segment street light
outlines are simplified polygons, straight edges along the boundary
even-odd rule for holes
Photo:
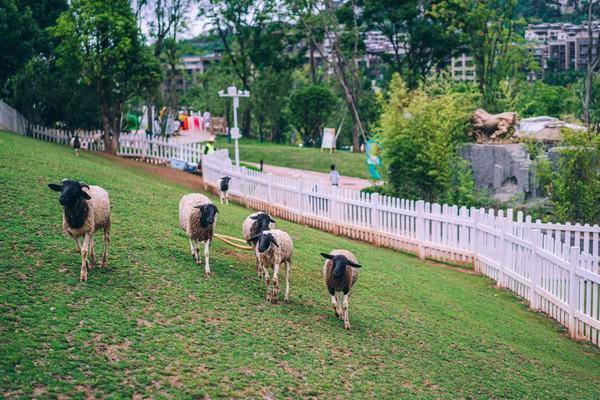
[[[239,97],[249,97],[250,93],[246,90],[238,91],[235,86],[231,86],[227,88],[227,92],[220,90],[218,93],[220,97],[229,97],[233,98],[233,104],[234,126],[233,128],[230,128],[230,134],[231,138],[235,140],[235,162],[238,167],[240,166],[239,159],[238,139],[241,137],[238,126],[237,114],[237,110],[239,106]]]

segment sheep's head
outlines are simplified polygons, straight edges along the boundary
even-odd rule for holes
[[[272,243],[275,247],[280,247],[272,234],[267,232],[261,232],[250,239],[251,243],[257,244],[258,252],[263,253],[269,249]]]
[[[58,184],[49,184],[48,187],[53,190],[61,193],[59,200],[60,204],[65,207],[70,207],[75,205],[81,199],[90,200],[91,198],[87,192],[83,191],[83,188],[89,188],[89,186],[85,183],[73,180],[64,179]]]
[[[270,225],[271,223],[275,224],[276,222],[277,221],[273,220],[269,214],[261,212],[256,215],[251,216],[250,218],[257,221],[257,232],[262,232],[270,229]]]
[[[332,261],[333,265],[333,271],[332,273],[335,278],[341,278],[345,274],[346,268],[349,265],[355,268],[361,268],[362,266],[353,262],[349,260],[345,256],[337,254],[335,255],[324,253],[320,253],[323,257]]]
[[[230,177],[224,176],[226,177],[222,177],[221,180],[220,186],[222,191],[224,191],[228,190],[229,186],[229,182],[231,179]]]
[[[200,224],[203,229],[214,223],[216,218],[216,214],[219,212],[217,208],[214,204],[206,204],[202,205],[198,205],[193,207],[199,209],[200,220]]]

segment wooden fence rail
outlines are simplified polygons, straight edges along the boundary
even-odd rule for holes
[[[498,286],[507,288],[529,301],[532,309],[541,310],[568,328],[572,337],[586,339],[600,347],[600,227],[576,224],[554,224],[535,221],[519,212],[470,208],[407,200],[327,186],[250,170],[233,166],[226,149],[204,156],[202,163],[204,183],[216,191],[221,177],[230,176],[230,198],[249,207],[266,211],[273,215],[359,240],[412,253],[419,257],[458,264],[472,264],[477,271],[495,280]]]

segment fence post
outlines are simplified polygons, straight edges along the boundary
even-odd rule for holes
[[[267,199],[270,205],[273,201],[272,192],[273,178],[271,173],[267,174],[267,186],[268,190],[267,191]]]
[[[532,251],[532,262],[531,285],[530,289],[532,293],[530,303],[530,308],[536,310],[541,309],[541,304],[540,297],[536,290],[538,286],[541,286],[541,260],[538,254],[538,250],[541,246],[542,241],[541,232],[538,228],[533,230]]]
[[[341,213],[340,213],[339,190],[338,186],[332,186],[331,196],[330,209],[331,209],[330,213],[330,217],[333,223],[333,228],[332,230],[335,235],[339,235],[339,227],[338,223],[340,223],[340,217]]]
[[[577,327],[575,313],[578,309],[579,288],[577,275],[576,272],[580,262],[581,254],[580,250],[578,246],[572,246],[570,249],[569,288],[569,326],[568,324],[569,333],[572,338],[576,338],[577,334]]]
[[[513,209],[507,209],[506,214],[502,223],[502,241],[501,274],[501,285],[499,281],[499,287],[507,287],[508,285],[507,275],[504,271],[507,269],[510,264],[512,256],[512,248],[511,241],[508,236],[512,233],[513,213]]]
[[[480,234],[479,229],[479,216],[480,218],[479,210],[471,206],[470,210],[470,217],[472,221],[473,225],[473,229],[469,245],[469,249],[473,255],[473,267],[475,272],[480,272],[479,267],[479,238]]]
[[[377,193],[372,193],[370,197],[371,203],[371,222],[373,234],[373,239],[374,243],[378,246],[380,245],[379,235],[380,229],[380,217],[379,213],[380,195]]]
[[[425,258],[424,244],[425,240],[425,229],[424,206],[424,200],[418,200],[415,205],[417,213],[415,224],[416,222],[416,236],[418,243],[418,255],[419,259],[424,260]]]
[[[305,196],[304,195],[304,181],[299,179],[298,184],[299,203],[299,207],[298,214],[301,220],[300,223],[303,223],[302,218],[304,214],[305,201],[304,200]]]

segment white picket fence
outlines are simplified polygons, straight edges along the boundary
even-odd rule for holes
[[[496,281],[498,286],[507,288],[529,301],[532,309],[543,311],[566,327],[574,338],[586,338],[600,347],[600,227],[576,224],[551,224],[534,221],[520,212],[515,215],[511,210],[499,211],[434,204],[418,201],[412,201],[326,186],[250,170],[233,166],[226,149],[204,156],[202,164],[204,183],[216,191],[222,176],[231,176],[230,194],[233,199],[253,208],[267,211],[277,216],[338,234],[415,254],[420,257],[458,264],[472,264],[476,270]]]
[[[13,108],[8,105],[1,100],[0,101],[0,129],[11,131],[17,133],[21,135],[25,135],[27,126],[27,120],[19,113]]]
[[[154,160],[161,163],[166,163],[173,159],[176,159],[190,163],[200,164],[202,151],[199,143],[184,143],[163,137],[150,137],[144,134],[121,134],[119,137],[119,144],[118,155],[128,157],[134,157],[144,159]]]

